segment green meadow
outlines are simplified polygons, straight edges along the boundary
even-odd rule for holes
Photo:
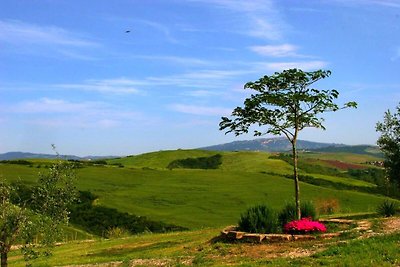
[[[286,244],[282,246],[264,245],[258,248],[251,245],[216,243],[211,242],[224,226],[236,224],[241,213],[247,208],[256,204],[264,203],[279,210],[288,202],[294,201],[294,186],[291,178],[292,166],[283,160],[276,158],[276,154],[261,152],[219,152],[195,150],[175,150],[173,151],[162,151],[97,162],[86,162],[76,169],[77,178],[76,182],[78,190],[91,192],[98,196],[94,205],[99,205],[136,215],[145,216],[149,219],[186,227],[188,231],[159,234],[147,233],[109,239],[87,233],[78,227],[71,224],[67,229],[63,244],[55,248],[53,256],[33,261],[33,266],[78,265],[108,263],[104,266],[186,266],[187,264],[197,266],[256,266],[271,265],[275,266],[337,264],[336,255],[345,255],[344,262],[349,266],[356,263],[366,264],[370,262],[384,266],[396,262],[398,246],[394,240],[398,240],[398,234],[386,238],[378,237],[362,241],[350,241],[349,245],[339,247],[328,242]],[[342,190],[301,182],[301,199],[317,202],[335,199],[339,204],[334,216],[370,216],[375,213],[377,207],[386,197],[376,194],[365,193],[356,188],[375,188],[375,184],[341,175],[329,175],[323,172],[327,166],[320,167],[319,160],[338,160],[349,163],[363,164],[367,161],[380,159],[367,155],[360,155],[345,153],[310,153],[300,155],[300,160],[307,163],[307,170],[300,170],[301,174],[317,180],[325,180],[332,184],[351,186],[355,190]],[[0,163],[0,177],[10,182],[21,181],[29,186],[35,183],[39,172],[46,172],[53,160],[29,159],[30,165]],[[167,168],[170,162],[190,158],[211,157],[217,154],[221,155],[221,163],[217,169]],[[289,259],[290,254],[309,249],[313,245],[326,248],[313,256],[297,259]],[[10,255],[10,266],[24,266],[24,262],[19,252],[15,249]],[[381,247],[384,242],[388,257],[379,259],[376,254],[383,253]],[[275,255],[269,258],[268,249],[277,249],[270,252]],[[313,164],[318,165],[314,170],[310,168]],[[363,248],[372,249],[366,254]]]
[[[170,170],[166,168],[171,161],[178,159],[212,156],[219,152],[195,150],[177,150],[173,151],[163,151],[128,157],[108,160],[106,165],[99,165],[87,166],[77,169],[77,186],[79,190],[90,191],[99,196],[95,204],[118,209],[120,211],[147,217],[151,219],[186,227],[190,229],[200,229],[204,227],[220,227],[235,224],[241,214],[246,208],[255,204],[265,203],[275,208],[279,209],[288,202],[293,201],[294,190],[293,181],[282,176],[291,174],[292,166],[284,161],[277,159],[270,159],[271,154],[262,152],[222,152],[222,165],[217,169],[176,169]],[[334,198],[338,200],[340,207],[339,213],[363,213],[374,212],[378,203],[382,202],[385,197],[360,192],[327,188],[301,182],[301,196],[303,200],[319,201]],[[35,160],[32,166],[27,166],[12,164],[0,164],[0,175],[8,181],[20,180],[32,183],[36,180],[38,172],[45,172],[46,168],[37,168],[51,162]],[[362,187],[373,187],[374,185],[360,180],[310,173],[313,177],[333,182]],[[124,164],[123,168],[112,165],[117,163]]]

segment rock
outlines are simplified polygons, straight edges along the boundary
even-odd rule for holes
[[[248,233],[244,234],[241,240],[245,241],[246,242],[257,243],[261,243],[263,239],[264,239],[266,235],[264,234],[246,234]]]
[[[312,235],[294,235],[293,238],[295,241],[299,241],[314,240],[316,239],[316,237]]]
[[[264,241],[271,242],[273,242],[288,241],[292,240],[292,236],[288,234],[269,234],[265,236]]]

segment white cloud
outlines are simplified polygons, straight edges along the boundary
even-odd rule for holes
[[[88,40],[61,28],[53,26],[40,26],[32,24],[29,24],[18,21],[8,21],[0,20],[0,40],[4,42],[20,44],[48,44],[64,46],[75,47],[91,47],[99,45],[94,42]]]
[[[296,52],[298,48],[299,47],[289,44],[284,44],[280,45],[274,45],[254,46],[250,47],[251,50],[263,56],[278,57],[298,56]]]
[[[102,93],[121,94],[138,94],[141,92],[135,87],[137,86],[147,84],[140,81],[130,79],[122,78],[117,78],[115,79],[93,80],[88,80],[82,83],[78,84],[58,84],[54,86],[61,88],[80,89],[78,90],[94,91]]]
[[[217,7],[225,9],[236,14],[237,25],[235,29],[228,29],[231,31],[237,31],[243,34],[259,38],[271,40],[280,40],[283,36],[283,29],[286,27],[284,22],[280,17],[280,15],[272,0],[254,0],[250,1],[234,0],[190,0],[193,2],[198,2],[207,4],[213,7]]]
[[[199,106],[195,105],[177,104],[173,104],[168,107],[171,109],[178,112],[195,115],[210,116],[220,116],[227,115],[231,113],[231,109],[230,109],[219,107]]]
[[[8,114],[23,114],[25,119],[29,116],[29,120],[25,121],[25,123],[43,126],[56,127],[63,126],[85,128],[112,128],[122,126],[130,122],[135,122],[139,121],[143,122],[147,122],[149,119],[141,113],[124,109],[120,107],[102,102],[89,102],[91,101],[76,102],[60,99],[43,98],[36,100],[26,101],[7,106],[5,109]]]
[[[259,63],[257,64],[257,68],[263,70],[276,71],[280,71],[288,69],[296,68],[308,71],[319,69],[322,69],[328,66],[328,62],[322,61],[301,61],[299,62],[283,62],[263,63]]]
[[[222,93],[220,92],[205,90],[194,90],[192,91],[188,91],[182,94],[186,96],[197,97],[207,97],[219,95]]]
[[[7,53],[11,51],[15,53],[39,55],[44,57],[65,58],[84,60],[93,60],[94,58],[90,56],[94,49],[101,46],[97,43],[90,40],[86,37],[59,27],[54,26],[30,24],[14,20],[0,20],[0,42],[7,44],[11,44],[9,47],[5,46]]]
[[[67,113],[85,113],[92,110],[100,108],[102,104],[97,102],[83,102],[77,103],[67,101],[60,99],[43,98],[33,101],[27,101],[19,103],[8,109],[10,111],[16,113]]]
[[[393,8],[400,8],[400,1],[398,0],[334,0],[337,2],[348,5],[348,4],[367,5],[375,5]]]

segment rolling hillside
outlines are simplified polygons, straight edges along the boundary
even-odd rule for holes
[[[292,166],[284,161],[274,158],[270,158],[273,154],[262,152],[222,152],[198,150],[177,150],[157,152],[117,159],[111,159],[107,161],[108,165],[84,165],[77,170],[77,185],[80,190],[88,190],[99,196],[96,205],[102,205],[130,213],[194,229],[205,227],[220,227],[231,224],[235,224],[241,213],[249,206],[259,203],[267,203],[273,207],[280,208],[287,202],[293,200],[293,180],[284,177],[292,172]],[[308,183],[301,183],[301,195],[303,200],[312,200],[316,202],[333,197],[339,201],[340,207],[339,213],[373,212],[378,204],[385,198],[381,196],[348,190],[338,190],[334,188],[313,185]],[[222,154],[222,163],[218,169],[214,170],[192,169],[176,169],[170,170],[166,167],[172,160],[179,159],[213,156],[218,153]],[[38,172],[46,171],[38,165],[27,166],[1,163],[0,168],[0,176],[9,181],[21,179],[27,183],[32,183],[36,180]],[[318,179],[324,179],[333,183],[353,186],[355,182],[360,187],[370,188],[371,184],[360,180],[319,174]],[[121,163],[125,167],[118,167],[115,163]]]

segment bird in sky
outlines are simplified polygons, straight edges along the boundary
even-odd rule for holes
[[[130,30],[126,30],[125,33],[130,33],[131,31]]]

